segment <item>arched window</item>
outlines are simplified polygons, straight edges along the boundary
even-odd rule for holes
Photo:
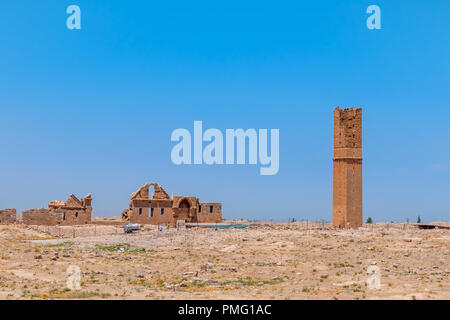
[[[191,207],[190,202],[186,199],[184,199],[180,202],[179,207],[180,208],[189,208]]]

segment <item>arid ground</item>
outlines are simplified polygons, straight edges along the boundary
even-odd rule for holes
[[[144,226],[144,230],[133,234],[125,234],[119,227],[102,225],[58,228],[30,227],[19,225],[0,225],[0,299],[278,299],[450,299],[450,229],[419,230],[412,224],[384,224],[366,225],[358,230],[333,230],[329,224],[296,223],[256,223],[245,229],[165,229],[159,232],[155,226]],[[81,270],[81,289],[72,291],[67,288],[68,266],[78,266]],[[366,286],[367,268],[372,265],[378,267],[381,274],[381,289],[371,289]]]

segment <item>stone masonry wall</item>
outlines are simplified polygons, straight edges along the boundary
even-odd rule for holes
[[[362,226],[362,109],[347,108],[343,110],[337,107],[334,112],[334,142],[333,165],[333,226],[339,228],[356,228]]]
[[[222,222],[222,204],[218,203],[200,203],[199,206],[199,210],[197,215],[199,224],[200,223],[218,223]]]
[[[16,222],[16,209],[3,209],[5,210],[0,210],[0,224],[12,224]]]
[[[24,211],[23,211],[22,215],[23,223],[27,225],[47,225],[51,226],[58,225],[61,219],[62,218],[55,214],[51,214],[49,210],[47,209],[42,208],[40,209],[32,209]]]

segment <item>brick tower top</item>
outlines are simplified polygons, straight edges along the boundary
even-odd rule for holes
[[[342,109],[337,106],[334,112],[334,148],[362,148],[362,136],[361,132],[362,122],[362,108],[350,108]]]

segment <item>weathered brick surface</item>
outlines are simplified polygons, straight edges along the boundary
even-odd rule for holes
[[[362,226],[362,109],[347,108],[343,110],[338,107],[334,110],[334,142],[333,165],[333,226],[339,228],[356,228]]]
[[[72,194],[67,201],[51,201],[48,209],[40,208],[42,209],[33,209],[27,210],[22,213],[22,219],[24,224],[29,225],[48,225],[52,226],[57,225],[78,225],[89,224],[91,223],[92,209],[91,201],[92,202],[91,194],[80,200]]]
[[[222,204],[220,203],[200,203],[199,205],[198,218],[199,222],[205,222],[212,223],[221,222],[222,218],[221,216],[222,208]]]
[[[27,225],[48,225],[52,226],[60,224],[61,218],[53,211],[51,212],[47,209],[42,208],[40,209],[33,209],[27,210],[22,212],[22,215],[23,223]]]
[[[5,210],[0,210],[0,224],[12,224],[16,222],[16,209],[3,209]]]

